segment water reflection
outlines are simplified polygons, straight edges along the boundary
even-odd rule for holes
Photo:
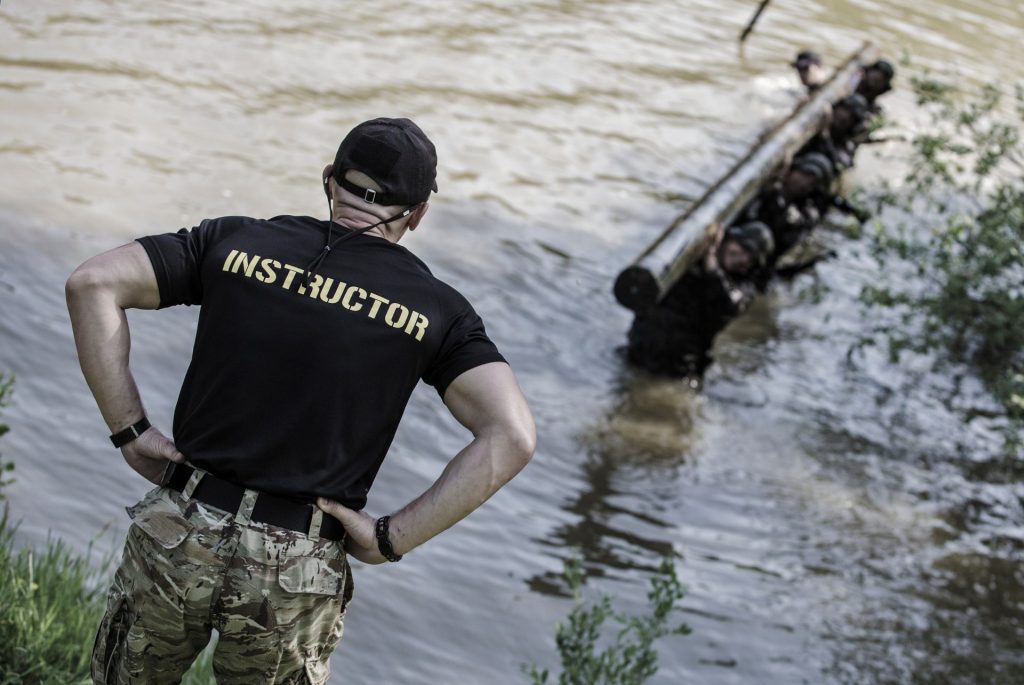
[[[540,544],[558,550],[571,550],[581,558],[584,581],[626,571],[655,572],[661,558],[674,549],[668,536],[658,537],[657,533],[672,529],[671,512],[664,516],[648,513],[641,499],[635,496],[635,483],[653,480],[669,484],[678,478],[680,469],[695,452],[694,447],[700,438],[700,396],[682,381],[658,378],[624,368],[615,382],[614,406],[576,439],[586,458],[581,467],[584,484],[574,498],[560,507],[575,520],[553,530]],[[554,595],[568,595],[559,574],[551,571],[530,578],[528,587],[537,592]]]
[[[1019,648],[1024,638],[1024,572],[1019,561],[994,557],[986,552],[944,554],[922,568],[889,564],[889,573],[860,580],[869,589],[858,612],[851,612],[848,606],[838,608],[823,636],[835,646],[833,661],[827,670],[838,682],[905,683],[944,683],[970,685],[978,683],[1017,684],[1024,675],[1024,652]],[[878,590],[884,582],[903,587],[901,602],[886,601]]]

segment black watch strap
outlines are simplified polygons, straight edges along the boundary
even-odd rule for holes
[[[379,518],[376,522],[375,527],[375,534],[379,550],[384,557],[390,562],[396,562],[402,559],[402,556],[395,553],[389,537],[389,527],[390,515]]]
[[[146,430],[151,427],[149,420],[144,416],[141,420],[125,429],[109,436],[115,448],[119,448],[137,438]]]

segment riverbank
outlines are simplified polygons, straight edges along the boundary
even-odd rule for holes
[[[989,680],[998,682],[1019,655],[1021,624],[1011,542],[996,544],[1013,523],[1014,487],[976,479],[970,467],[994,440],[981,423],[964,430],[946,397],[983,406],[984,390],[968,378],[958,387],[921,356],[893,364],[882,350],[851,366],[845,353],[873,323],[857,301],[864,284],[910,282],[914,274],[878,270],[863,242],[836,235],[837,258],[767,296],[722,336],[702,396],[630,371],[618,353],[630,320],[609,294],[616,269],[749,147],[769,120],[790,109],[799,87],[786,64],[800,47],[821,48],[830,65],[868,37],[896,56],[905,48],[930,67],[960,64],[969,83],[1019,80],[1019,9],[1015,1],[942,0],[924,7],[850,0],[833,3],[773,3],[742,52],[733,41],[752,10],[751,2],[500,4],[447,1],[418,14],[397,3],[351,7],[343,19],[313,3],[208,4],[187,10],[133,0],[113,4],[82,0],[71,9],[52,3],[4,3],[0,16],[0,83],[9,106],[0,115],[12,140],[0,149],[8,179],[0,197],[0,368],[14,368],[22,378],[4,450],[19,463],[10,503],[22,520],[16,544],[41,546],[50,530],[82,554],[100,530],[95,553],[120,550],[128,523],[123,509],[147,489],[112,447],[76,363],[62,292],[63,281],[81,259],[142,234],[175,230],[212,215],[324,214],[319,175],[348,125],[369,116],[408,114],[422,123],[439,147],[441,193],[408,246],[471,299],[518,375],[538,417],[539,452],[528,469],[478,512],[396,565],[355,569],[356,594],[333,668],[337,682],[407,684],[454,681],[522,685],[520,665],[552,653],[551,628],[572,606],[559,577],[570,546],[581,550],[586,591],[614,593],[629,614],[643,611],[640,588],[669,547],[680,551],[689,637],[663,655],[653,684],[844,683]],[[391,512],[423,491],[467,438],[427,387],[416,394],[370,498],[371,513]],[[153,422],[166,429],[190,352],[196,311],[132,312],[132,364]],[[906,150],[887,144],[864,151],[848,181],[852,189],[898,170]],[[915,106],[901,72],[886,107],[891,118],[909,127]],[[389,13],[403,17],[401,30],[379,31]],[[380,660],[381,643],[404,658]]]

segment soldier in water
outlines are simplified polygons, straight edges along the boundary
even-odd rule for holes
[[[852,94],[833,105],[829,126],[825,128],[800,150],[800,154],[815,152],[823,154],[831,160],[835,174],[839,174],[853,166],[856,149],[865,137],[870,116],[867,100],[862,95]]]
[[[770,228],[760,222],[755,221],[729,227],[718,234],[718,240],[703,259],[690,268],[676,283],[659,303],[637,314],[628,336],[627,358],[636,366],[663,375],[685,378],[695,387],[699,385],[705,370],[711,362],[710,350],[716,335],[734,318],[748,307],[756,293],[764,288],[770,256],[775,248]]]
[[[817,52],[806,50],[799,53],[791,65],[797,72],[802,84],[807,88],[808,93],[812,93],[822,86],[827,80],[827,74],[825,70],[821,56]]]
[[[895,73],[894,66],[887,60],[881,59],[865,68],[857,89],[858,93],[864,96],[868,103],[870,111],[875,114],[881,114],[881,107],[876,103],[877,98],[891,90]]]
[[[743,221],[761,221],[771,230],[775,250],[768,261],[771,265],[785,252],[810,232],[820,219],[827,205],[820,198],[829,195],[834,176],[832,163],[824,154],[812,152],[797,156],[777,179],[767,184],[743,211],[741,215]]]

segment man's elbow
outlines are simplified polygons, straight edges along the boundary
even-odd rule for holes
[[[510,467],[514,470],[512,476],[523,469],[531,461],[536,449],[536,432],[532,421],[527,424],[510,427],[506,430],[507,452]]]
[[[89,293],[102,289],[104,285],[104,278],[99,270],[90,266],[88,261],[74,270],[65,282],[65,293],[66,297],[69,302]]]

